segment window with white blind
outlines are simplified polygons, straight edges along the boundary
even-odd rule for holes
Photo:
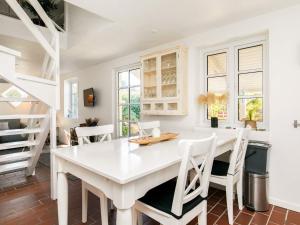
[[[207,93],[211,93],[215,96],[227,95],[227,99],[226,103],[215,100],[215,103],[206,108],[206,114],[205,118],[208,122],[212,116],[218,117],[222,126],[242,126],[245,120],[255,120],[258,124],[258,128],[266,128],[267,124],[267,91],[266,76],[267,78],[266,68],[267,64],[266,59],[266,48],[265,39],[261,40],[237,42],[231,43],[206,50],[204,54],[204,74]]]
[[[264,72],[263,63],[263,44],[255,46],[251,46],[243,48],[237,48],[237,68],[238,89],[237,93],[238,103],[238,121],[249,120],[255,120],[259,122],[263,122],[264,118],[263,117],[263,79]]]

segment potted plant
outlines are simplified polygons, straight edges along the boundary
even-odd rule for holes
[[[248,125],[252,128],[255,129],[257,128],[258,112],[260,111],[261,107],[261,101],[258,100],[260,99],[253,99],[248,102],[247,101],[246,108],[247,118],[245,120],[245,127],[249,126]]]
[[[210,117],[211,123],[211,127],[213,128],[217,128],[218,126],[218,117],[220,109],[220,105],[226,103],[227,101],[227,93],[221,94],[217,94],[209,92],[205,95],[203,95],[203,94],[198,97],[198,103],[201,105],[207,105],[208,108],[210,113],[211,119]]]

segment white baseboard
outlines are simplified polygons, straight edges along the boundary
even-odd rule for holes
[[[300,205],[298,204],[296,204],[284,201],[276,198],[270,197],[269,200],[271,204],[281,207],[286,208],[293,211],[300,212]]]

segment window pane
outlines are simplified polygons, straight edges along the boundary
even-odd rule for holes
[[[131,123],[130,126],[130,134],[131,136],[135,136],[139,135],[139,129],[137,123]]]
[[[131,88],[130,91],[130,103],[133,104],[131,103],[139,104],[140,102],[140,87],[135,87],[137,88]]]
[[[133,104],[135,105],[130,105],[130,121],[138,121],[140,118],[140,105],[138,104]]]
[[[241,49],[238,50],[239,58],[239,71],[251,70],[258,69],[262,69],[263,67],[263,49],[262,45],[258,45],[260,46],[257,46]]]
[[[129,85],[129,78],[128,71],[124,71],[126,72],[122,72],[118,74],[119,76],[119,85],[120,89],[122,87],[128,87]]]
[[[130,70],[130,86],[139,86],[140,84],[140,69],[136,69],[134,70]]]
[[[127,122],[120,122],[119,125],[119,129],[120,129],[119,133],[121,137],[127,137],[129,134],[129,123]]]
[[[129,106],[127,105],[121,105],[123,106],[119,106],[119,120],[129,120]]]
[[[240,121],[247,120],[253,120],[261,122],[263,121],[263,102],[262,98],[250,98],[246,99],[239,99],[239,119]]]
[[[209,75],[226,74],[227,72],[227,63],[226,54],[228,53],[218,53],[220,54],[216,54],[207,56],[207,74]]]
[[[227,107],[226,103],[218,102],[217,102],[209,106],[208,107],[208,119],[211,119],[211,117],[218,117],[219,120],[226,120],[227,118]]]
[[[241,96],[262,95],[263,83],[263,76],[262,72],[258,72],[258,73],[239,74],[239,95]]]
[[[227,77],[225,76],[221,76],[223,77],[212,77],[208,78],[208,90],[206,91],[216,94],[223,94],[227,89],[227,80],[226,82]]]
[[[119,104],[128,104],[129,102],[129,89],[120,89],[119,92]]]

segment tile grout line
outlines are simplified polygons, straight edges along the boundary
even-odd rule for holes
[[[268,224],[270,221],[274,208],[274,207],[273,205],[271,210],[266,224]]]
[[[286,212],[284,224],[288,223],[287,222],[289,210],[287,208]]]
[[[253,215],[252,216],[251,214],[252,218],[249,223],[248,225],[250,225],[254,219],[254,217],[256,214],[256,213],[255,211]],[[249,215],[250,215],[250,214],[249,213]]]

